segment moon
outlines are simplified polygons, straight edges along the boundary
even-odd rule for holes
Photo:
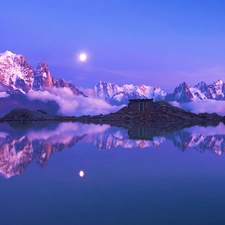
[[[80,61],[82,61],[82,62],[86,61],[87,57],[88,56],[84,53],[81,53],[79,56]]]
[[[80,177],[84,177],[84,171],[80,170],[82,171],[79,171],[79,175]]]

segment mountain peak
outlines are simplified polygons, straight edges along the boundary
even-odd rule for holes
[[[189,89],[189,86],[188,85],[185,81],[179,85],[178,88],[181,87],[183,87]]]
[[[0,81],[3,85],[11,87],[16,90],[20,90],[22,92],[26,92],[31,89],[33,80],[33,68],[30,67],[25,59],[23,55],[15,54],[9,51],[5,51],[5,52],[0,54]]]
[[[4,51],[6,52],[0,53],[0,58],[3,57],[13,57],[17,55],[8,50]]]
[[[50,77],[50,72],[48,66],[49,65],[45,62],[40,62],[36,70],[36,71],[35,75],[38,76],[40,76],[44,78],[45,80],[49,75]]]
[[[48,64],[45,62],[40,62],[37,67],[38,68],[42,68],[40,67],[44,68],[43,67],[48,69]]]
[[[203,86],[207,85],[206,82],[202,81],[196,85],[194,86],[197,87]]]
[[[216,84],[220,84],[220,85],[224,83],[221,79],[218,80],[213,83]]]
[[[191,100],[193,97],[193,95],[190,90],[190,89],[187,84],[188,83],[184,82],[179,85],[179,86],[175,88],[174,92],[172,94],[168,94],[165,99],[168,101],[186,102],[192,101]]]
[[[113,86],[117,84],[105,81],[101,81],[101,80],[97,82],[96,86],[99,85],[109,86]]]
[[[41,90],[46,88],[55,86],[57,88],[61,88],[66,87],[72,90],[75,95],[81,95],[86,96],[81,92],[72,84],[61,79],[56,79],[51,76],[48,66],[46,62],[41,62],[37,67],[37,69],[33,69],[28,63],[23,55],[19,54],[15,54],[7,50],[3,53],[0,53],[0,81],[4,86],[9,87],[14,91],[19,91],[25,94],[31,89],[36,90]]]
[[[116,84],[104,81],[98,81],[98,82],[95,86],[94,88],[95,96],[99,98],[103,98],[107,100],[111,98],[112,98],[113,95],[118,92],[118,85],[116,85]]]
[[[51,87],[53,86],[52,79],[48,66],[46,62],[40,62],[37,68],[34,73],[34,79],[33,88],[38,90],[42,88],[43,87]]]

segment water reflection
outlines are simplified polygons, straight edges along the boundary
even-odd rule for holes
[[[80,143],[91,143],[99,150],[111,149],[119,147],[128,148],[139,148],[156,147],[166,141],[172,141],[175,147],[184,152],[189,147],[193,148],[200,152],[208,150],[220,155],[225,151],[225,127],[222,123],[215,127],[193,127],[178,131],[169,132],[162,127],[160,130],[153,126],[149,127],[132,127],[129,129],[125,129],[116,127],[112,127],[108,125],[101,125],[73,123],[62,123],[58,124],[54,123],[46,125],[30,126],[21,126],[17,124],[12,124],[10,125],[5,123],[0,125],[0,172],[4,177],[9,178],[13,176],[22,174],[30,163],[34,160],[42,169],[46,166],[50,156],[52,153],[62,151]],[[80,171],[78,176],[82,177],[84,176],[84,172]]]

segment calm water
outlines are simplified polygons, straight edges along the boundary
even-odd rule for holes
[[[131,131],[120,128],[96,125],[83,125],[74,123],[65,123],[63,124],[52,124],[46,127],[40,125],[39,128],[27,128],[16,125],[10,126],[6,124],[0,125],[0,185],[0,220],[3,225],[11,224],[24,225],[42,224],[65,225],[75,224],[79,225],[116,224],[191,225],[225,225],[225,151],[225,128],[223,123],[216,127],[195,127],[146,140],[150,134],[143,128],[137,128]]]

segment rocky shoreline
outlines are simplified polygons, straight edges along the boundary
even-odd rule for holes
[[[73,116],[67,116],[51,115],[44,111],[45,110],[40,110],[34,111],[23,108],[16,108],[18,109],[14,109],[10,112],[0,119],[1,122],[21,122],[28,121],[26,122],[33,121],[72,121],[76,121],[77,119],[77,117]]]
[[[141,112],[135,111],[126,106],[121,109],[117,112],[104,115],[100,114],[95,116],[85,115],[77,117],[75,116],[70,116],[48,115],[45,111],[41,110],[33,111],[26,109],[21,108],[13,110],[2,118],[1,117],[1,122],[20,122],[43,121],[72,122],[90,123],[99,124],[108,124],[112,126],[124,127],[127,128],[136,126],[153,127],[153,124],[161,124],[160,127],[166,127],[166,129],[174,127],[175,129],[188,127],[196,125],[205,126],[213,125],[214,126],[220,122],[225,122],[225,117],[219,115],[215,113],[210,114],[206,113],[194,114],[194,113],[185,111],[177,107],[175,107],[164,101],[158,101],[154,102],[154,106],[159,108],[158,112],[153,111]]]
[[[84,123],[91,123],[108,124],[118,126],[126,126],[145,125],[159,122],[160,123],[176,123],[181,125],[179,126],[186,126],[201,125],[214,124],[220,122],[225,121],[225,117],[219,115],[215,113],[210,114],[208,113],[203,113],[197,114],[190,112],[185,111],[177,107],[175,107],[164,101],[159,101],[154,103],[154,106],[159,108],[160,110],[156,112],[154,111],[140,112],[129,109],[129,107],[124,107],[117,112],[104,115],[90,116],[85,116],[87,115],[81,116],[76,118],[77,121]]]

